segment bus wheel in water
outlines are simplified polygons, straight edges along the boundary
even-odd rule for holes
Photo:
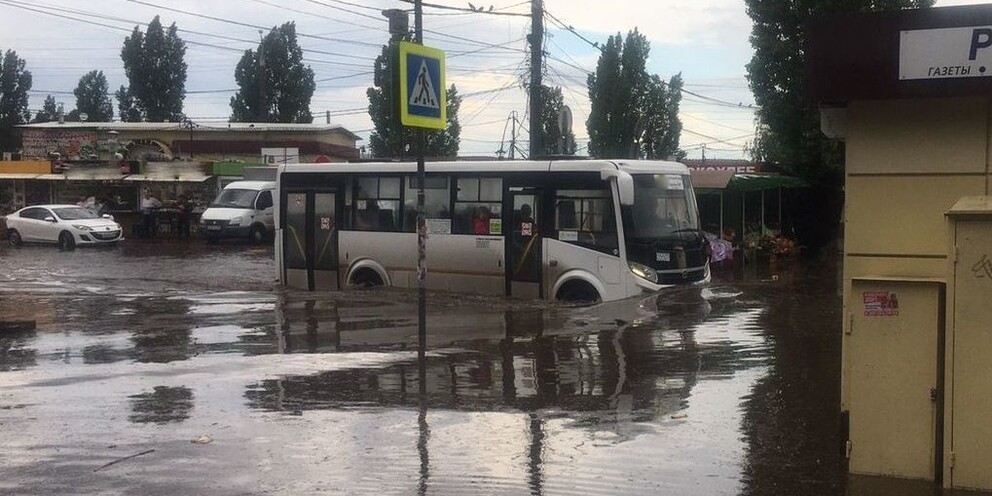
[[[597,291],[590,283],[580,280],[571,280],[562,285],[557,292],[555,299],[560,302],[572,304],[593,304],[598,303],[601,299]]]
[[[352,285],[353,285],[359,288],[366,288],[385,285],[381,277],[375,270],[367,268],[363,268],[355,271],[351,278]]]

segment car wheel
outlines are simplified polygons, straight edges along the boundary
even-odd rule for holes
[[[260,244],[265,241],[265,228],[262,226],[257,224],[252,226],[249,237],[250,241],[254,244]]]
[[[75,239],[72,234],[64,230],[59,236],[58,241],[58,246],[59,250],[64,251],[71,251],[75,249],[76,245]]]
[[[22,246],[23,242],[21,236],[17,230],[13,229],[9,229],[7,233],[7,237],[8,241],[11,246],[18,247]]]

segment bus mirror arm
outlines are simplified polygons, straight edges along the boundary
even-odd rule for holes
[[[634,184],[633,177],[625,171],[610,167],[601,169],[601,178],[605,180],[613,178],[616,180],[618,188],[620,204],[626,206],[634,205]]]

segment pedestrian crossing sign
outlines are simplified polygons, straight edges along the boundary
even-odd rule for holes
[[[446,116],[445,56],[443,51],[409,42],[400,42],[399,55],[401,123],[406,126],[436,129],[446,129]]]

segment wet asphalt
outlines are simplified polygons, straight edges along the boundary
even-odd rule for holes
[[[429,345],[423,382],[417,357],[416,295],[409,291],[379,290],[308,293],[278,289],[271,247],[129,242],[114,248],[61,252],[49,247],[0,248],[0,321],[36,321],[36,331],[0,332],[0,494],[508,494],[837,495],[850,489],[841,458],[839,406],[840,336],[839,266],[834,260],[769,264],[722,270],[709,288],[669,290],[652,297],[582,308],[472,296],[432,294],[428,306]]]

